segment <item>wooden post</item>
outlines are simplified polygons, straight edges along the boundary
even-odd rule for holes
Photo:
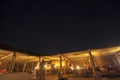
[[[91,53],[91,51],[89,51],[89,54],[92,66],[93,70],[93,74],[95,77],[96,68],[95,70],[95,65],[93,57]]]
[[[68,60],[65,60],[65,64],[66,62],[64,69],[64,75],[66,75],[66,71],[68,67]]]
[[[92,50],[89,50],[89,54],[90,56],[91,62],[93,69],[93,76],[97,79],[101,78],[100,77],[99,73],[96,71],[96,67],[94,61],[91,51]]]
[[[118,65],[120,65],[120,57],[118,53],[116,54],[115,55],[115,56],[118,62]]]
[[[16,57],[16,52],[14,52],[11,63],[10,68],[10,72],[13,72],[15,59]]]
[[[60,65],[59,76],[59,80],[62,78],[62,73],[61,75],[62,69],[62,56],[63,55],[59,54]]]
[[[53,65],[53,61],[51,61],[50,65],[51,63],[51,72],[50,70],[51,74],[52,76],[54,72],[53,70],[54,66]],[[54,65],[55,65],[55,64],[54,63]]]
[[[8,58],[8,57],[13,55],[13,53],[11,54],[9,54],[1,58],[0,59],[1,60],[6,59],[4,58]]]
[[[27,63],[24,63],[23,70],[24,73],[26,68]]]
[[[11,68],[11,62],[10,60],[8,68],[8,72],[10,72]]]
[[[38,70],[40,70],[40,56],[38,60],[39,68]]]
[[[62,57],[60,53],[60,72],[62,72]]]

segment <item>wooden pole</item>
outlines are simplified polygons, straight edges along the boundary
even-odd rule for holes
[[[120,65],[120,57],[118,53],[116,54],[115,55],[115,56],[118,62],[118,65]]]
[[[60,65],[59,76],[59,80],[62,78],[62,56],[63,55],[59,54]]]
[[[60,72],[62,72],[62,57],[60,53]]]
[[[53,70],[55,66],[52,65],[56,65],[52,63],[54,62],[52,60],[50,64],[51,64],[51,75],[55,74],[54,73],[54,71]]]
[[[24,63],[23,72],[25,72],[26,67],[27,63]]]
[[[39,68],[38,70],[40,70],[40,56],[38,60]]]
[[[96,70],[96,68],[92,54],[91,50],[89,50],[89,54],[90,56],[91,62],[93,69],[93,76],[97,79],[101,78],[100,77],[100,76]]]
[[[10,72],[11,68],[11,64],[12,64],[10,60],[8,68],[8,72]]]
[[[15,59],[16,57],[16,52],[14,52],[11,63],[10,72],[13,72]]]
[[[8,57],[13,55],[13,53],[11,54],[9,54],[1,58],[0,59],[1,60],[6,59],[4,58],[8,58]]]
[[[95,77],[96,68],[95,70],[95,65],[93,57],[91,53],[91,50],[89,50],[89,54],[91,62],[93,69],[93,74]]]

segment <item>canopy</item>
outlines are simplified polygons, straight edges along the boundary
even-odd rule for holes
[[[15,51],[16,52],[6,50],[0,49],[0,63],[2,61],[6,62],[7,61],[11,61],[12,58],[14,53],[16,53],[16,54],[15,58],[16,56],[15,61],[18,62],[24,62],[28,61],[35,60],[39,57],[35,56],[26,54],[28,53],[17,52]]]
[[[39,60],[39,58],[47,60],[59,60],[59,52],[57,55],[45,56],[38,56],[30,55],[27,53],[17,51],[13,51],[2,49],[0,49],[0,62],[3,61],[7,61],[11,60],[12,57],[14,53],[16,53],[16,57],[15,61],[20,62],[34,61]],[[95,56],[99,57],[100,56],[113,55],[120,52],[120,46],[116,46],[118,47],[105,48],[101,49],[92,49],[91,51],[93,56]],[[85,50],[87,51],[79,51],[75,52],[65,53],[62,54],[63,58],[64,59],[68,59],[70,60],[83,58],[90,56],[88,55],[89,51],[90,50]]]

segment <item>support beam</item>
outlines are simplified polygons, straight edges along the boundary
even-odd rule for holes
[[[15,59],[16,57],[16,52],[13,52],[13,55],[10,66],[9,67],[9,72],[13,72]]]
[[[62,72],[62,55],[60,53],[60,72]]]
[[[101,78],[99,73],[96,71],[96,67],[94,61],[91,50],[89,50],[89,54],[90,56],[91,62],[93,69],[93,75],[96,79],[100,79]]]
[[[64,74],[66,74],[66,70],[69,66],[70,60],[67,56],[63,55],[61,56],[64,57],[66,61],[66,64],[64,68]]]
[[[40,65],[41,61],[39,56],[38,62],[39,66],[38,70],[40,70]]]
[[[94,60],[90,49],[89,54],[90,58],[93,69],[94,75],[96,71],[95,66]]]
[[[70,60],[67,56],[63,55],[62,55],[65,59],[69,61]]]
[[[62,56],[63,55],[59,54],[60,66],[59,75],[58,76],[59,80],[61,80],[62,76]]]
[[[120,54],[116,53],[118,54],[115,54],[115,56],[117,60],[119,65],[120,65]]]
[[[27,64],[27,63],[24,63],[23,70],[24,73],[26,68]]]
[[[13,55],[13,53],[12,53],[10,54],[9,54],[1,58],[0,59],[1,60],[6,59],[4,58],[8,58],[8,57]]]
[[[37,61],[39,59],[35,58],[33,58],[26,61],[26,60],[23,62],[28,62]]]

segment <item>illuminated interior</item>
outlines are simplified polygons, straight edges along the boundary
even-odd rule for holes
[[[44,59],[46,62],[45,68],[46,70],[50,70],[51,69],[51,65],[54,64],[54,68],[57,69],[61,68],[60,67],[60,58],[59,54],[55,55],[47,56],[37,56],[29,55],[26,53],[19,52],[15,52],[7,50],[0,49],[0,60],[1,58],[0,64],[0,68],[2,69],[1,65],[9,66],[8,65],[9,63],[12,59],[14,53],[16,53],[15,63],[25,64],[26,63],[32,63],[37,62],[37,63],[34,68],[34,69],[39,70],[40,66],[41,59],[39,63],[39,58]],[[91,50],[92,55],[94,58],[95,62],[95,66],[99,66],[102,70],[103,67],[107,66],[113,62],[119,62],[114,64],[120,65],[120,46],[118,46],[116,47],[107,48],[101,49],[95,49]],[[70,62],[71,62],[73,66],[69,67],[73,70],[74,69],[84,69],[85,67],[92,66],[91,63],[90,55],[89,54],[89,50],[85,50],[87,51],[81,51],[66,53],[61,54],[62,56],[62,68],[67,68],[69,66]],[[53,62],[50,63],[46,63],[50,61],[51,61]],[[116,55],[118,56],[115,56]]]

